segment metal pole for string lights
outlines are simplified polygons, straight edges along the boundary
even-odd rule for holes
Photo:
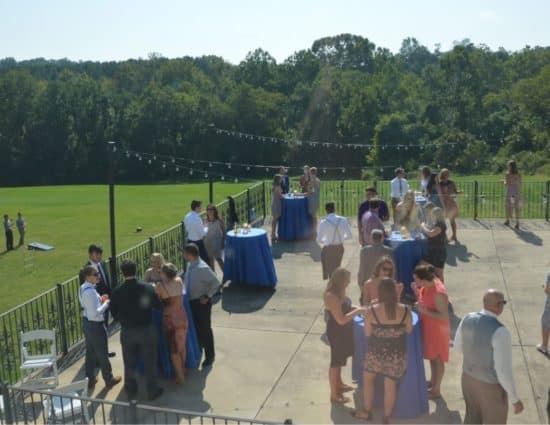
[[[117,286],[117,276],[116,245],[115,222],[115,211],[114,188],[115,161],[116,145],[114,141],[107,142],[109,159],[109,209],[110,231],[110,243],[111,251],[110,264],[111,284],[113,288]]]

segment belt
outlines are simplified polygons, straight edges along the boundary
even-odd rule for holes
[[[92,323],[103,324],[104,322],[103,320],[99,321],[91,320],[85,317],[83,317],[84,320],[90,323]]]

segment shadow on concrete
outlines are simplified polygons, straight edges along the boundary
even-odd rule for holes
[[[274,259],[282,259],[283,254],[287,253],[298,254],[303,253],[308,254],[314,262],[321,262],[321,248],[316,241],[310,240],[303,240],[305,241],[287,242],[279,242],[272,245],[272,253]]]
[[[447,403],[443,397],[434,401],[436,406],[436,408],[434,412],[416,419],[413,423],[428,424],[463,424],[462,419],[459,411],[452,411],[448,408]]]
[[[241,284],[232,282],[230,284],[224,287],[221,305],[223,310],[231,313],[244,314],[258,311],[264,308],[275,292],[275,288]]]
[[[469,262],[472,257],[478,259],[480,258],[476,254],[469,252],[467,246],[460,243],[459,241],[454,244],[447,244],[447,255],[446,264],[453,266],[457,266],[458,262]]]
[[[543,245],[543,241],[539,236],[534,233],[530,231],[519,229],[520,230],[515,230],[516,235],[522,240],[525,242],[532,244],[536,246],[541,246]]]

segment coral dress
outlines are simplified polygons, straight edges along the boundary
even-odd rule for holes
[[[439,357],[445,362],[448,362],[449,356],[450,326],[449,319],[437,319],[420,314],[424,353],[424,358],[428,360],[433,360]],[[428,288],[424,287],[420,288],[419,292],[418,303],[424,305],[428,311],[436,311],[435,298],[438,293],[443,294],[447,299],[447,292],[445,287],[439,279],[435,279],[435,286]]]

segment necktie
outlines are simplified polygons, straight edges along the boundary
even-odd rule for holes
[[[106,285],[107,287],[107,282],[105,273],[101,263],[97,263],[98,269],[101,275],[102,283]]]
[[[403,194],[402,191],[403,193],[402,186],[402,181],[403,180],[399,179],[399,183],[400,197],[401,198]]]

